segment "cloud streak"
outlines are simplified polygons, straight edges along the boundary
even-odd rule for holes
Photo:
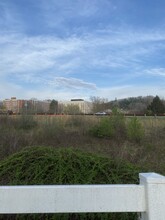
[[[148,69],[144,71],[145,73],[151,75],[156,76],[160,76],[165,77],[165,68],[154,68],[152,69]]]
[[[62,85],[62,87],[73,88],[77,89],[80,88],[95,90],[96,89],[96,85],[93,83],[86,82],[82,80],[74,78],[57,77],[56,77],[55,80],[55,84],[61,87]]]
[[[10,36],[2,35],[0,39],[1,50],[2,52],[0,56],[1,60],[1,70],[4,74],[18,72],[16,73],[27,71],[32,72],[36,72],[54,68],[58,71],[66,71],[76,70],[81,67],[93,66],[98,65],[98,67],[112,67],[118,68],[130,65],[132,66],[143,62],[142,56],[152,56],[153,52],[162,49],[162,45],[157,42],[165,40],[165,34],[147,34],[137,33],[132,36],[129,32],[125,33],[120,33],[114,36],[112,35],[107,36],[107,34],[99,36],[95,35],[88,35],[80,37],[71,37],[63,39],[55,37],[49,36],[28,37],[24,35],[14,35]]]

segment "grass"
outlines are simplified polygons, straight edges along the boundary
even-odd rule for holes
[[[61,148],[71,146],[76,149],[80,149],[86,152],[91,152],[98,153],[102,155],[111,156],[134,163],[152,170],[163,173],[165,149],[165,118],[160,117],[141,117],[136,120],[129,118],[122,119],[122,123],[120,123],[120,117],[114,119],[110,119],[110,117],[84,116],[36,116],[32,117],[27,115],[26,120],[21,116],[0,116],[0,160],[28,146],[51,146],[55,148]],[[89,131],[94,128],[97,128],[101,125],[101,137],[93,136]],[[112,126],[109,127],[110,132],[112,128],[115,133],[112,137],[107,135],[102,135],[103,134],[107,134],[108,129],[107,128],[108,120],[111,121]],[[140,128],[138,136],[136,136],[137,132],[135,131]],[[145,132],[141,134],[141,128]],[[133,122],[131,125],[131,120],[135,120]],[[129,136],[125,135],[129,132]],[[106,119],[106,122],[101,122]],[[139,142],[139,137],[142,138]],[[21,122],[27,122],[24,124]]]

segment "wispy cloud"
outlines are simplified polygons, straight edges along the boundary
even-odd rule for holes
[[[54,82],[51,82],[51,84],[53,83],[54,85],[54,83],[59,86],[70,88],[78,88],[91,89],[93,89],[91,90],[96,89],[96,85],[93,83],[86,82],[82,80],[74,78],[57,77],[56,77]]]
[[[158,42],[163,39],[165,39],[165,35],[161,34],[161,36],[153,34],[134,33],[134,37],[130,36],[128,31],[123,33],[109,35],[105,34],[100,36],[94,35],[89,35],[77,37],[70,37],[62,39],[51,36],[28,37],[24,35],[20,35],[16,34],[11,36],[3,35],[0,38],[1,51],[0,58],[1,62],[0,69],[4,74],[13,73],[31,72],[39,74],[45,70],[47,73],[50,69],[54,69],[57,74],[60,71],[63,74],[70,72],[76,71],[80,68],[84,70],[89,67],[94,68],[97,64],[97,67],[116,68],[126,67],[131,66],[131,67],[139,65],[144,62],[144,56],[148,58],[156,51],[163,48]]]
[[[70,60],[69,56],[73,56],[75,52],[79,48],[80,44],[79,39],[70,38],[68,39],[62,40],[58,38],[46,37],[27,37],[23,35],[15,35],[11,36],[0,36],[1,52],[0,57],[1,63],[0,67],[1,71],[1,74],[11,74],[9,73],[21,74],[25,72],[30,74],[31,71],[33,74],[40,74],[39,71],[42,71],[42,75],[45,69],[54,68],[57,70],[61,68],[63,64],[67,65],[68,61],[70,64]],[[63,61],[59,60],[63,57]]]
[[[106,85],[111,76],[118,78],[118,84],[122,80],[126,82],[135,77],[140,73],[161,76],[165,76],[165,69],[163,65],[155,68],[151,63],[152,58],[158,64],[165,51],[165,46],[163,42],[165,41],[165,31],[160,29],[146,30],[144,31],[127,27],[125,29],[121,27],[117,28],[105,26],[91,31],[81,28],[81,34],[75,33],[66,35],[62,37],[55,34],[28,35],[23,31],[16,31],[10,35],[0,29],[0,75],[3,80],[8,80],[19,87],[24,83],[28,83],[32,86],[34,84],[41,88],[41,84],[51,86],[49,94],[51,94],[57,86],[60,94],[70,90],[74,96],[74,89],[84,89],[95,90],[95,93],[104,91],[103,87]],[[77,1],[77,6],[71,7],[68,0],[64,9],[65,13],[63,18],[63,11],[59,16],[61,20],[52,20],[57,27],[64,23],[64,19],[69,16],[76,16],[89,17],[95,14],[99,14],[99,9],[96,1],[91,7],[90,1],[85,1],[82,10],[78,10],[83,1]],[[16,25],[12,23],[12,17],[20,16],[16,11],[11,14],[8,6],[3,14],[3,18],[9,26]],[[58,8],[63,9],[63,4],[58,1],[52,1],[52,16]],[[49,4],[44,15],[50,16],[46,13],[51,11],[51,4]],[[115,89],[119,87],[112,86],[114,91],[120,96]],[[19,23],[15,18],[18,27],[22,27]],[[155,56],[158,52],[160,56]],[[113,6],[111,2],[111,6],[113,11]],[[81,94],[77,90],[77,94]],[[35,94],[35,88],[33,93]],[[81,91],[84,95],[86,94]],[[124,91],[129,91],[129,89]]]
[[[48,27],[53,28],[57,30],[63,31],[63,33],[67,34],[73,31],[76,31],[89,30],[89,27],[94,28],[92,27],[97,25],[97,21],[98,19],[98,24],[102,19],[102,13],[104,10],[104,15],[108,14],[109,15],[111,11],[115,10],[115,5],[111,2],[113,1],[105,0],[101,2],[99,1],[101,0],[93,0],[91,4],[91,0],[83,0],[72,1],[68,0],[62,1],[50,0],[48,5],[47,1],[42,1],[41,8],[43,15],[45,19],[44,19]],[[92,19],[94,18],[96,20],[93,25]],[[56,19],[53,18],[56,13]]]
[[[165,68],[155,68],[151,69],[148,69],[144,71],[145,73],[150,75],[159,76],[165,77]]]
[[[20,15],[15,6],[16,5],[9,1],[2,0],[0,3],[0,33],[8,33],[23,31],[24,29],[24,25],[21,19],[20,20]]]

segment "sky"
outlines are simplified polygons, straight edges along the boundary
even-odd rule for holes
[[[92,96],[105,98],[111,100],[132,97],[153,95],[165,98],[165,0],[0,0],[0,100],[14,96],[20,99],[27,99],[36,98],[42,100],[46,99],[67,100],[75,98],[81,98],[89,101]]]

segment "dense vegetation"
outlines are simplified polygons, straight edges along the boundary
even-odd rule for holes
[[[153,101],[151,103],[147,108],[150,114],[164,114],[165,112],[165,106],[163,102],[162,102],[158,96],[154,97]]]
[[[65,149],[55,149],[48,147],[30,147],[32,148],[27,148],[22,151],[11,156],[4,160],[0,164],[0,185],[18,185],[23,184],[27,185],[38,184],[95,184],[138,183],[138,176],[139,168],[128,163],[112,159],[112,158],[101,157],[94,154],[85,153],[80,151],[69,148]],[[68,215],[43,215],[27,215],[23,217],[26,219],[41,219],[41,217],[44,219],[120,219],[134,219],[134,214],[78,214],[72,214]],[[19,219],[18,216],[8,216],[8,219]],[[22,216],[19,217],[22,219]]]
[[[134,183],[138,181],[138,172],[150,171],[165,174],[164,156],[165,154],[165,117],[125,117],[117,111],[113,111],[113,115],[100,117],[96,116],[33,116],[29,115],[15,116],[0,116],[0,155],[1,159],[0,166],[0,183],[5,185],[12,184],[75,184],[79,183],[83,184],[90,183]],[[81,219],[122,219],[135,219],[134,214],[114,214],[90,215],[86,214],[80,215],[39,215],[16,216],[1,216],[1,219],[76,219]]]

